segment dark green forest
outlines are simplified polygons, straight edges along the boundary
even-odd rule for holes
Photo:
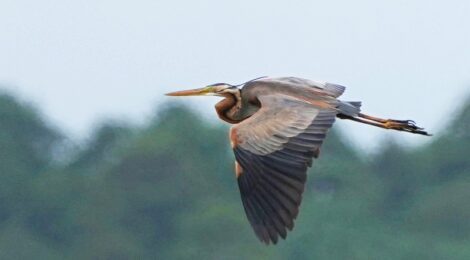
[[[159,106],[153,118],[142,127],[118,120],[103,122],[84,143],[72,140],[51,124],[38,108],[9,94],[0,94],[0,259],[470,259],[470,102],[454,115],[455,119],[424,146],[406,148],[395,141],[384,141],[382,149],[372,155],[361,153],[334,127],[324,144],[321,155],[310,171],[302,206],[293,232],[276,246],[266,246],[257,240],[245,216],[233,170],[233,157],[227,136],[228,126],[205,121],[188,107],[168,104]]]

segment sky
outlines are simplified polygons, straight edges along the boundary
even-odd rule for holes
[[[162,95],[170,91],[204,86],[216,82],[240,83],[261,76],[296,76],[348,86],[343,100],[362,100],[364,113],[398,119],[413,119],[433,133],[441,134],[470,91],[470,0],[442,1],[409,0],[383,1],[366,0],[352,1],[314,1],[310,0],[276,1],[177,1],[124,1],[98,0],[94,1],[0,0],[0,88],[15,93],[24,100],[34,102],[52,122],[70,136],[78,140],[85,139],[100,122],[109,119],[125,119],[139,124],[151,117],[161,104],[176,100]],[[361,149],[372,150],[389,137],[403,144],[417,145],[429,142],[431,138],[387,131],[349,122],[337,122],[338,127]],[[187,99],[193,109],[216,121],[213,106],[218,100],[213,97],[193,97]]]

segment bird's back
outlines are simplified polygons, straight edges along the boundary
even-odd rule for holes
[[[342,114],[353,116],[360,112],[360,102],[346,102],[336,99],[343,94],[346,88],[344,86],[332,83],[316,81],[295,77],[278,77],[276,78],[263,78],[252,81],[245,85],[242,90],[242,95],[246,101],[256,102],[258,97],[262,95],[285,95],[299,99],[311,104],[316,107],[321,108],[335,108]]]
[[[328,83],[318,82],[306,79],[294,77],[280,77],[278,78],[264,78],[249,82],[250,83],[245,84],[242,90],[242,95],[249,100],[251,100],[261,95],[272,95],[281,94],[305,100],[322,101],[333,104],[337,102],[336,98],[340,96],[344,91],[345,87],[339,85]]]

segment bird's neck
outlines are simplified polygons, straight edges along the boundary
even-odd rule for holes
[[[245,119],[241,116],[242,102],[240,92],[240,90],[236,90],[229,93],[224,93],[225,98],[216,104],[215,108],[220,119],[221,119],[229,123],[234,124],[238,123]]]

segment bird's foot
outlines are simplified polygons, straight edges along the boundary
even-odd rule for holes
[[[425,135],[430,136],[423,128],[417,126],[415,122],[412,120],[397,120],[389,119],[384,122],[384,124],[385,128],[390,129],[396,130],[409,132],[417,134]]]

